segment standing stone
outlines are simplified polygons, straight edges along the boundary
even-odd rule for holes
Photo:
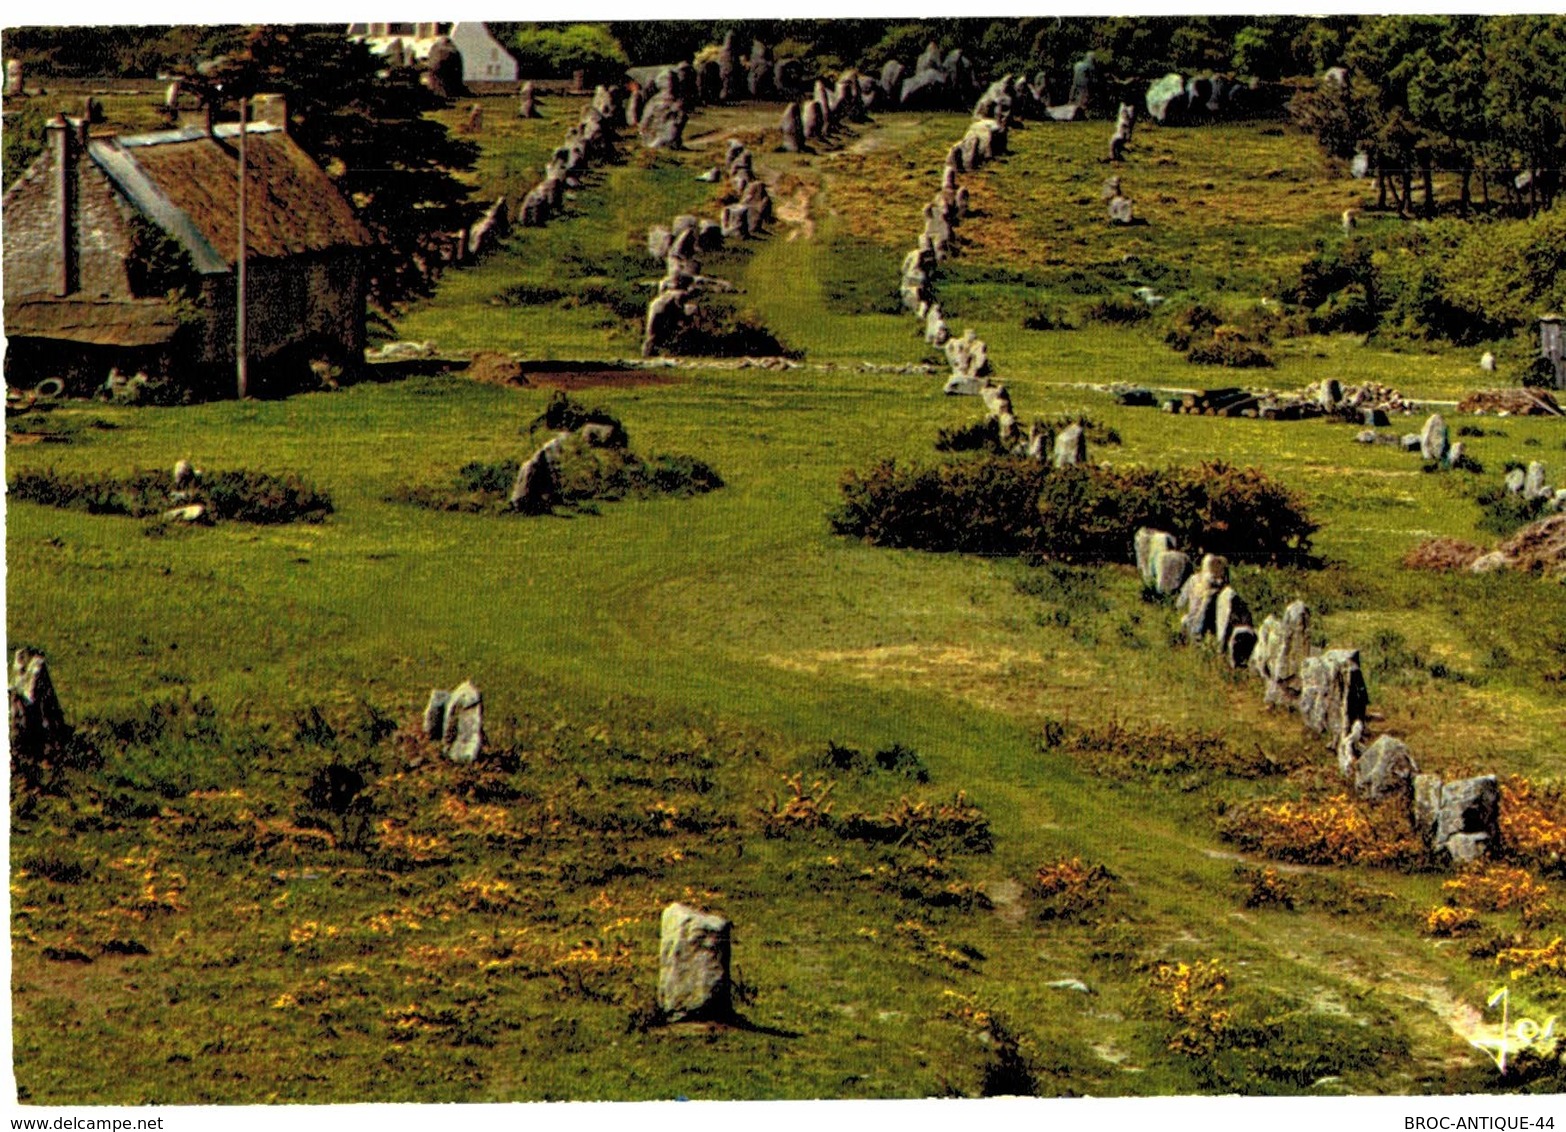
[[[548,511],[559,501],[559,491],[553,465],[546,452],[542,448],[522,465],[515,480],[509,498],[509,505],[514,510],[529,514],[540,514]]]
[[[1446,854],[1454,863],[1481,859],[1499,840],[1500,794],[1498,780],[1493,776],[1476,777],[1443,784],[1437,776],[1420,774],[1414,777],[1412,817],[1414,826],[1433,855]]]
[[[520,87],[518,105],[518,117],[524,119],[534,119],[539,117],[536,101],[536,93],[532,81],[527,81]]]
[[[1251,626],[1247,624],[1234,627],[1231,631],[1224,651],[1230,668],[1238,670],[1245,667],[1256,646],[1257,634]]]
[[[1116,196],[1108,202],[1108,215],[1111,222],[1120,225],[1129,225],[1134,221],[1132,200],[1124,196]]]
[[[1480,360],[1480,367],[1483,371],[1492,373],[1495,372],[1497,363],[1495,355],[1490,351],[1486,351],[1482,356]]]
[[[1412,782],[1418,770],[1406,744],[1394,737],[1385,735],[1379,737],[1365,749],[1352,769],[1356,792],[1366,800],[1379,801],[1389,797],[1408,794],[1412,789]]]
[[[1462,468],[1466,455],[1463,442],[1458,441],[1453,443],[1448,450],[1445,462],[1446,466],[1453,468]]]
[[[984,386],[980,394],[989,416],[997,418],[1014,413],[1009,393],[1004,385],[992,385]]]
[[[1510,494],[1519,494],[1523,492],[1527,481],[1527,474],[1522,468],[1514,468],[1505,475],[1504,482],[1505,491]]]
[[[1203,557],[1199,570],[1184,583],[1177,597],[1176,608],[1183,611],[1182,627],[1188,640],[1194,642],[1206,635],[1215,631],[1217,598],[1227,584],[1227,562],[1222,557],[1209,554]]]
[[[824,121],[820,104],[812,100],[804,103],[801,113],[801,126],[803,138],[808,141],[820,140],[824,132]]]
[[[16,97],[24,94],[24,63],[19,59],[12,58],[4,61],[5,73],[5,80],[4,93],[5,97]]]
[[[447,757],[459,763],[472,763],[481,750],[483,740],[482,717],[482,700],[479,690],[470,681],[465,681],[452,691],[445,708],[443,740]]]
[[[1153,573],[1155,589],[1162,595],[1176,594],[1180,591],[1190,572],[1190,558],[1184,553],[1177,550],[1165,550],[1153,559]]]
[[[189,460],[182,458],[176,462],[173,471],[173,484],[175,489],[181,491],[188,489],[194,481],[194,470]]]
[[[802,151],[805,143],[803,122],[798,102],[789,102],[784,110],[780,125],[782,137],[782,147],[786,152],[797,153]]]
[[[721,215],[721,230],[725,239],[747,238],[750,234],[749,221],[749,210],[744,204],[736,203],[725,206]]]
[[[1053,465],[1057,468],[1085,463],[1087,458],[1085,431],[1079,423],[1073,423],[1056,436],[1053,452]]]
[[[1152,565],[1157,554],[1174,548],[1174,539],[1170,534],[1151,528],[1143,527],[1136,530],[1133,541],[1134,558],[1138,572],[1145,582],[1151,584],[1154,580]]]
[[[1226,585],[1219,593],[1216,600],[1214,616],[1214,635],[1221,649],[1227,649],[1230,636],[1238,627],[1251,625],[1251,613],[1246,603],[1231,586]]]
[[[1301,689],[1299,707],[1302,720],[1311,730],[1324,735],[1334,747],[1356,722],[1363,722],[1368,706],[1368,693],[1360,667],[1358,649],[1333,649],[1305,659],[1301,669]]]
[[[47,757],[63,749],[69,737],[69,730],[43,654],[24,647],[15,652],[10,675],[9,695],[11,748],[13,759]]]
[[[731,925],[728,919],[699,911],[680,902],[665,907],[661,919],[658,992],[657,997],[659,1010],[668,1021],[705,1020],[722,1020],[732,1016],[732,985],[730,977]]]
[[[1522,493],[1526,498],[1531,499],[1554,493],[1546,485],[1546,467],[1541,461],[1531,461],[1528,466],[1525,474]]]
[[[1443,418],[1438,414],[1432,414],[1428,419],[1420,435],[1420,449],[1422,457],[1428,461],[1441,462],[1446,455],[1449,442],[1448,430]]]
[[[427,739],[440,740],[444,735],[447,706],[451,698],[451,692],[441,689],[431,690],[422,718],[422,730]]]
[[[734,41],[735,33],[731,30],[725,36],[718,55],[719,79],[719,100],[726,102],[732,100],[736,95],[736,77],[738,66],[738,56]]]

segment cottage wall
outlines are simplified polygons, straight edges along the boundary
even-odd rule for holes
[[[3,248],[6,291],[16,295],[56,292],[62,257],[59,220],[58,158],[50,146],[7,194],[4,207]],[[77,177],[75,238],[78,259],[77,294],[87,297],[132,298],[126,267],[132,248],[128,206],[117,194],[108,180],[85,155],[76,158]]]
[[[293,350],[338,362],[361,360],[365,342],[366,269],[359,254],[343,252],[278,261],[252,261],[247,268],[247,333],[250,358],[259,363]],[[233,364],[237,321],[235,279],[230,275],[209,277],[204,282],[203,306],[207,315],[201,340],[200,364],[213,365]]]

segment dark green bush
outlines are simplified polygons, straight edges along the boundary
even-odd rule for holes
[[[1186,355],[1187,361],[1194,364],[1215,365],[1233,368],[1255,368],[1270,367],[1275,364],[1272,355],[1248,333],[1229,326],[1219,326],[1210,339],[1192,344]]]
[[[1146,303],[1138,299],[1122,296],[1117,296],[1098,300],[1087,307],[1082,315],[1087,321],[1118,325],[1131,324],[1147,320],[1150,316],[1150,311]]]
[[[618,440],[623,444],[627,438],[622,422],[607,410],[599,406],[587,407],[571,398],[565,391],[558,389],[552,392],[544,411],[530,422],[528,429],[529,433],[544,430],[552,432],[574,432],[589,424],[601,424],[608,425],[615,430]]]
[[[1221,463],[1163,469],[1105,469],[1075,465],[1055,470],[1017,458],[982,456],[924,468],[905,467],[887,459],[863,474],[849,470],[841,482],[843,501],[830,518],[834,531],[884,546],[997,555],[1035,553],[1045,557],[1080,562],[1122,562],[1128,558],[1134,531],[1144,525],[1171,532],[1185,545],[1238,560],[1275,562],[1306,559],[1316,527],[1299,496],[1258,469],[1240,469]]]
[[[1481,516],[1476,525],[1480,530],[1502,536],[1506,536],[1543,517],[1547,512],[1548,497],[1529,498],[1520,493],[1509,493],[1502,484],[1480,491],[1475,498],[1481,510]]]
[[[675,356],[718,357],[768,357],[797,355],[765,326],[759,314],[751,310],[737,310],[721,303],[709,302],[699,307],[694,315],[684,320],[666,345],[663,352]]]
[[[1005,457],[984,457],[920,468],[900,466],[893,460],[884,460],[862,475],[851,470],[841,480],[842,503],[829,519],[835,531],[883,546],[996,555],[1017,554],[1032,546],[1038,534],[1037,502],[1047,469],[1035,462]]]
[[[1174,534],[1182,544],[1239,561],[1282,561],[1306,557],[1316,525],[1309,517],[1301,497],[1256,468],[1239,469],[1218,461],[1192,467],[1105,469],[1076,466],[1054,470],[1044,481],[1039,501],[1040,551],[1048,556],[1079,561],[1126,561],[1135,529],[1148,525]]]
[[[980,421],[950,429],[943,428],[938,430],[935,445],[936,451],[959,452],[981,451],[1000,455],[1003,451],[998,420],[992,416]]]
[[[299,521],[319,522],[333,511],[329,497],[295,475],[276,476],[269,473],[241,470],[205,473],[177,500],[172,497],[173,485],[169,472],[138,470],[124,476],[59,473],[51,469],[29,469],[18,472],[8,485],[13,498],[65,509],[148,518],[180,505],[196,503],[205,505],[211,518],[263,524]]]
[[[1170,317],[1164,336],[1165,343],[1178,352],[1184,352],[1190,349],[1194,341],[1210,337],[1213,330],[1222,323],[1222,319],[1212,308],[1200,303],[1190,303],[1176,309]]]

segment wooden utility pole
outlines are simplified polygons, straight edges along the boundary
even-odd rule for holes
[[[238,245],[236,261],[236,294],[237,316],[236,341],[237,392],[239,399],[245,399],[248,390],[247,313],[247,195],[246,191],[247,169],[248,99],[242,94],[239,103],[238,166]]]

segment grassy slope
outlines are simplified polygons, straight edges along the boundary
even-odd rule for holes
[[[289,1077],[292,1099],[891,1095],[974,1089],[985,1054],[948,990],[1008,1016],[1051,1091],[1179,1093],[1211,1087],[1177,1054],[1128,957],[1224,958],[1245,1001],[1343,1007],[1391,1043],[1380,1066],[1342,1070],[1351,1091],[1473,1089],[1488,1083],[1440,1018],[1448,1002],[1476,1005],[1489,985],[1486,967],[1416,934],[1416,914],[1438,898],[1438,878],[1327,870],[1321,883],[1391,892],[1391,906],[1371,920],[1323,910],[1248,911],[1210,822],[1213,803],[1269,784],[1105,779],[1035,744],[1041,721],[1116,716],[1248,736],[1284,754],[1305,749],[1292,722],[1263,714],[1254,685],[1225,681],[1204,655],[1169,648],[1165,613],[1142,602],[1127,568],[1093,572],[1090,601],[1019,593],[1019,564],[873,550],[831,537],[824,521],[843,467],[927,452],[932,431],[977,411],[939,397],[939,378],[863,373],[847,364],[831,371],[694,371],[680,384],[588,392],[623,416],[639,450],[696,453],[720,469],[729,487],[704,498],[610,505],[598,516],[522,521],[430,513],[382,501],[397,483],[443,478],[464,461],[511,456],[546,395],[429,378],[271,403],[167,410],[63,409],[121,425],[63,445],[11,447],[12,464],[119,469],[174,462],[300,472],[332,492],[338,513],[322,527],[193,531],[153,540],[127,521],[13,506],[8,529],[10,639],[44,644],[71,716],[121,714],[160,691],[187,688],[272,729],[268,757],[246,771],[212,768],[212,785],[246,790],[257,811],[287,817],[307,769],[327,756],[288,737],[291,715],[314,703],[338,719],[362,699],[407,717],[430,687],[472,675],[527,755],[516,778],[542,798],[569,787],[574,759],[594,790],[617,761],[595,739],[548,740],[556,718],[573,738],[604,725],[632,749],[663,750],[690,728],[714,736],[714,805],[738,827],[678,841],[683,860],[649,859],[647,874],[592,883],[567,870],[569,846],[497,850],[431,818],[459,850],[452,864],[367,874],[355,853],[303,848],[206,854],[183,831],[212,828],[215,798],[170,798],[161,817],[100,828],[89,799],[17,820],[18,847],[33,852],[75,821],[92,880],[74,887],[25,876],[16,933],[17,1075],[33,1100],[262,1099]],[[1409,578],[1393,566],[1427,532],[1472,537],[1475,508],[1397,453],[1353,445],[1344,427],[1177,418],[1123,409],[1066,382],[1105,379],[1108,366],[1180,376],[1187,368],[1146,334],[1024,332],[975,314],[1025,415],[1084,407],[1125,436],[1103,459],[1257,461],[1312,495],[1331,571],[1309,576],[1244,575],[1243,591],[1310,595],[1327,638],[1364,646],[1375,704],[1429,767],[1551,772],[1560,725],[1560,597],[1522,578]],[[932,770],[931,798],[964,787],[995,823],[995,854],[947,862],[997,895],[996,913],[959,913],[875,896],[852,876],[880,860],[864,847],[820,835],[760,838],[755,807],[831,739],[870,749],[896,741],[916,748]],[[486,302],[499,288],[544,278],[562,248],[627,257],[645,225],[704,202],[701,151],[608,170],[578,197],[572,219],[515,237],[510,253],[448,278],[439,299],[404,321],[403,336],[561,357],[623,352],[624,332],[521,306],[500,319]],[[838,157],[762,158],[816,192],[814,236],[781,233],[730,263],[773,328],[813,359],[911,361],[927,356],[908,319],[819,313],[813,298],[842,283],[835,257],[862,221],[856,155],[938,152],[960,118],[889,120],[897,144],[878,151],[868,128]],[[646,997],[655,963],[657,907],[690,888],[737,919],[737,963],[756,991],[752,1020],[803,1037],[624,1033],[628,1006]],[[1019,889],[1039,864],[1073,854],[1110,865],[1120,892],[1099,923],[1038,925]],[[117,862],[149,847],[188,872],[183,911],[136,910]],[[1333,341],[1322,348],[1365,374],[1432,394],[1457,380],[1459,359],[1389,360]],[[1045,138],[1097,149],[1097,126],[1019,133],[1016,156],[973,180],[1001,187],[1057,168]],[[547,944],[537,977],[511,978],[452,952],[524,928]],[[1560,450],[1554,423],[1516,420],[1470,446],[1495,476],[1503,460]],[[43,947],[92,943],[112,909],[153,954],[76,966],[45,959]],[[451,902],[452,881],[500,874],[529,894],[498,915]],[[552,974],[585,936],[630,947],[586,989]],[[1368,642],[1386,628],[1463,679],[1385,664]],[[894,218],[879,267],[895,276],[904,211],[927,191],[913,184],[874,205]],[[839,812],[888,804],[904,787],[844,779]],[[1297,1044],[1318,1050],[1345,1044],[1322,1014],[1305,1009]],[[407,906],[423,926],[387,937],[365,925]],[[1277,383],[1309,380],[1323,360],[1289,355]],[[433,812],[459,779],[415,775]],[[113,1037],[156,1020],[160,1037],[136,1050]],[[293,940],[308,922],[340,927],[332,942]],[[412,1041],[397,1026],[410,997],[424,1010]],[[1093,984],[1092,998],[1042,986],[1068,976]],[[923,922],[940,947],[897,925]],[[1304,147],[1245,134],[1255,146]]]

